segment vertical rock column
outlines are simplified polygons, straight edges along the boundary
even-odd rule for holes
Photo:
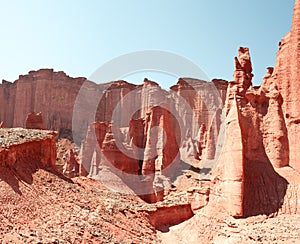
[[[235,217],[243,216],[243,212],[244,178],[244,158],[242,133],[241,131],[239,110],[235,99],[234,99],[230,110],[226,118],[226,134],[224,146],[220,159],[224,164],[224,191],[226,199],[228,204],[228,208],[229,214]]]

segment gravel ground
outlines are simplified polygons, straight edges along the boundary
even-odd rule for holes
[[[52,131],[42,130],[27,129],[19,128],[8,128],[10,129],[4,128],[0,128],[0,146],[3,147],[7,147],[14,144],[20,144],[26,141],[30,141],[32,140],[48,138],[54,135],[56,133]]]

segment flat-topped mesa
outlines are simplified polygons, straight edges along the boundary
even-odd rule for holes
[[[42,119],[42,114],[41,112],[37,113],[34,112],[30,113],[27,116],[25,124],[26,129],[45,129],[44,126],[43,117]]]
[[[43,113],[44,128],[58,131],[65,130],[71,130],[72,126],[72,121],[73,109],[76,97],[83,83],[87,79],[82,77],[72,78],[68,76],[63,72],[54,72],[53,69],[42,69],[37,71],[31,71],[26,75],[20,75],[19,79],[12,83],[6,83],[0,84],[0,102],[2,106],[0,108],[0,120],[4,121],[6,127],[25,127],[26,116],[33,111],[39,111]]]
[[[8,129],[0,129],[0,165],[15,168],[22,167],[19,165],[27,164],[27,166],[32,165],[37,168],[41,168],[56,169],[56,147],[55,140],[57,133],[53,131],[39,130],[31,130],[19,128]]]

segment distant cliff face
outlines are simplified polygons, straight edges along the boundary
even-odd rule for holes
[[[34,112],[42,112],[44,123],[45,128],[58,131],[61,133],[64,130],[71,130],[72,126],[72,116],[74,103],[78,92],[85,78],[70,78],[63,72],[54,72],[50,68],[37,71],[32,71],[27,75],[22,75],[13,83],[3,81],[0,87],[0,120],[4,121],[5,127],[25,127],[26,118],[29,113]]]
[[[59,137],[72,137],[72,130],[76,133],[78,145],[85,137],[88,126],[95,121],[113,121],[119,128],[128,127],[132,119],[144,118],[155,106],[165,106],[178,121],[178,125],[174,130],[178,141],[184,137],[190,137],[194,140],[198,140],[200,127],[203,123],[207,127],[210,135],[207,147],[211,149],[210,158],[214,157],[214,146],[221,121],[220,117],[227,90],[227,82],[222,80],[214,80],[210,83],[190,78],[181,78],[178,82],[169,92],[164,90],[156,83],[147,79],[140,85],[134,85],[122,80],[103,84],[96,84],[83,78],[70,78],[63,72],[55,72],[49,68],[36,71],[32,71],[27,75],[22,75],[13,84],[4,80],[0,86],[0,119],[6,127],[25,127],[36,126],[47,129],[59,131]],[[41,112],[40,125],[29,125],[34,119],[30,114]],[[72,128],[74,116],[76,120],[77,128]],[[95,107],[94,101],[98,101]],[[196,149],[199,146],[195,144]]]

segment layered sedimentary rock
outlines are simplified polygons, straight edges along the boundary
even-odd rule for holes
[[[207,142],[207,130],[205,124],[203,124],[200,126],[199,133],[199,140],[197,153],[195,158],[198,159],[200,159],[202,155],[203,151],[203,150],[206,146]]]
[[[63,169],[63,174],[68,177],[71,178],[73,178],[79,176],[79,166],[80,168],[78,154],[72,149],[71,149],[68,154],[66,158],[66,162]]]
[[[42,69],[37,71],[32,71],[27,75],[22,75],[13,84],[4,80],[0,86],[0,118],[7,127],[26,127],[26,116],[33,111],[41,111],[44,125],[27,125],[31,128],[42,128],[55,130],[59,132],[59,137],[64,137],[75,140],[78,145],[85,138],[88,125],[95,121],[113,121],[119,128],[128,127],[131,119],[144,118],[151,108],[160,104],[166,104],[166,108],[179,120],[175,133],[178,141],[185,136],[192,136],[194,151],[197,151],[199,135],[199,128],[201,124],[205,124],[209,132],[208,149],[208,157],[213,159],[220,121],[220,111],[226,95],[227,82],[222,80],[214,80],[210,83],[189,78],[179,79],[178,84],[172,87],[170,92],[165,91],[156,83],[147,79],[140,85],[134,85],[121,80],[104,84],[96,84],[83,78],[72,78],[61,72],[55,72],[51,69]]]
[[[26,75],[22,75],[13,83],[2,81],[0,88],[0,120],[3,120],[7,127],[25,127],[26,116],[33,111],[40,111],[43,115],[44,124],[45,128],[55,130],[60,132],[64,130],[71,130],[72,126],[72,116],[74,103],[78,92],[82,84],[87,79],[83,78],[73,78],[69,77],[63,72],[55,72],[51,69],[42,69],[38,71],[32,71]]]
[[[110,166],[114,167],[122,172],[125,172],[131,174],[138,174],[139,168],[139,164],[138,159],[133,156],[133,152],[132,148],[129,148],[124,142],[123,144],[124,139],[122,134],[119,128],[113,124],[109,124],[109,126],[103,141],[101,149],[104,157],[103,158],[102,163],[107,164]]]
[[[217,174],[221,180],[220,187],[223,191],[230,214],[234,216],[246,216],[255,214],[276,212],[282,206],[284,195],[288,188],[287,182],[278,172],[288,166],[298,170],[300,166],[296,160],[299,155],[297,137],[300,133],[299,125],[300,117],[298,89],[299,91],[299,45],[300,3],[296,0],[292,29],[281,42],[277,56],[275,68],[269,67],[260,87],[252,87],[252,67],[249,49],[245,47],[239,48],[238,55],[235,59],[235,68],[233,81],[215,80],[208,82],[190,78],[180,78],[176,85],[165,91],[156,83],[147,79],[140,85],[134,85],[122,80],[101,84],[96,84],[83,78],[71,78],[61,72],[45,69],[31,72],[12,83],[5,81],[0,85],[0,119],[7,127],[18,126],[59,130],[60,136],[71,134],[74,116],[81,119],[75,122],[78,126],[74,132],[78,134],[79,142],[83,139],[80,155],[73,151],[69,151],[63,171],[69,177],[80,175],[97,176],[104,166],[120,172],[139,176],[145,187],[152,187],[157,197],[169,180],[165,176],[172,173],[167,170],[174,162],[185,161],[189,164],[195,160],[216,160],[216,152],[222,143],[218,141],[224,114],[227,118],[224,127],[227,128],[223,149]],[[41,111],[43,116],[34,113],[28,114],[33,111]],[[78,163],[79,157],[81,164],[80,170]],[[185,158],[182,152],[188,152]]]
[[[44,129],[44,124],[41,112],[37,113],[33,112],[27,115],[25,125],[26,129]]]
[[[14,129],[0,129],[0,146],[1,144],[0,153],[0,164],[14,169],[17,171],[19,167],[26,167],[26,163],[30,162],[30,165],[33,165],[38,168],[55,169],[56,165],[56,150],[55,137],[58,135],[52,131],[28,130],[16,128]]]
[[[175,166],[180,162],[179,143],[176,138],[175,129],[178,125],[176,119],[166,107],[166,105],[152,107],[144,118],[136,119],[131,119],[129,129],[121,130],[118,126],[111,122],[96,122],[90,125],[85,139],[82,144],[81,151],[81,164],[80,175],[95,177],[102,174],[101,170],[107,168],[121,177],[127,183],[134,188],[137,194],[142,195],[147,195],[146,200],[150,202],[155,202],[158,198],[162,199],[164,190],[163,185],[167,184],[165,176],[171,176]],[[157,195],[162,193],[162,197]],[[136,175],[131,177],[129,175]],[[123,175],[122,173],[128,173]]]
[[[282,109],[283,99],[277,87],[272,68],[268,68],[267,72],[261,87],[252,87],[251,82],[251,62],[248,48],[239,48],[239,55],[235,60],[236,68],[234,74],[234,81],[229,84],[225,106],[226,118],[226,136],[216,175],[221,179],[220,186],[223,198],[227,205],[227,209],[231,215],[237,217],[261,214],[269,214],[278,212],[284,203],[284,197],[288,187],[288,181],[278,173],[278,169],[289,165],[289,143],[287,135],[287,130]]]
[[[100,166],[104,165],[125,172],[133,174],[138,174],[139,168],[139,163],[137,159],[133,155],[133,149],[126,147],[119,128],[111,123],[109,122],[96,122],[89,126],[88,132],[85,140],[83,141],[81,151],[81,175],[87,175],[94,176],[98,174]]]
[[[94,171],[93,174],[98,174],[98,170],[101,156],[100,148],[101,149],[104,138],[108,130],[108,123],[104,122],[96,122],[92,124],[91,124],[88,128],[87,134],[85,139],[82,143],[81,150],[81,156],[80,175],[86,176],[90,173],[91,167],[94,167]]]
[[[283,105],[282,107],[284,116],[287,126],[290,149],[290,165],[299,171],[300,171],[300,165],[297,160],[300,156],[300,145],[298,142],[298,136],[300,133],[300,97],[299,93],[300,85],[300,45],[299,47],[300,39],[300,1],[296,0],[294,8],[291,30],[287,33],[286,37],[281,40],[279,44],[279,50],[277,54],[275,69],[274,68],[273,77],[283,98]]]
[[[94,154],[98,155],[97,158],[101,159],[102,163],[110,163],[123,171],[136,174],[140,172],[144,175],[153,174],[157,171],[162,171],[170,166],[174,162],[180,160],[179,151],[179,146],[176,137],[174,127],[176,127],[176,121],[169,111],[161,107],[157,106],[152,108],[147,116],[143,119],[131,120],[129,131],[130,143],[126,142],[124,136],[120,131],[120,129],[109,122],[96,122],[90,126],[85,140],[83,141],[81,154],[83,167],[89,172],[92,166],[93,158]],[[97,165],[99,168],[99,159]]]
[[[146,137],[146,142],[143,160],[142,170],[142,174],[146,175],[150,173],[151,175],[156,171],[161,171],[165,169],[170,166],[174,162],[180,160],[179,149],[179,143],[177,140],[175,132],[178,125],[176,125],[177,121],[168,110],[159,106],[154,106],[149,114],[146,118],[146,124],[147,128]]]
[[[179,118],[181,118],[180,129],[181,131],[176,133],[184,135],[188,139],[190,138],[195,141],[199,140],[200,125],[205,125],[208,132],[207,137],[206,154],[202,157],[208,159],[215,159],[215,154],[221,122],[223,120],[222,115],[222,110],[225,102],[228,83],[226,80],[214,79],[210,82],[206,82],[201,80],[188,78],[180,78],[177,83],[177,84],[171,87],[171,94],[174,100],[176,109]],[[195,146],[199,148],[199,144]],[[200,152],[198,148],[198,155]]]
[[[228,205],[228,211],[231,215],[236,216],[243,216],[244,212],[243,206],[244,190],[244,154],[243,141],[241,127],[241,115],[237,103],[236,98],[233,101],[232,106],[226,118],[226,135],[223,149],[222,150],[222,154],[220,158],[220,162],[225,164],[221,170],[221,174],[223,174],[224,188],[224,195],[226,196]]]

